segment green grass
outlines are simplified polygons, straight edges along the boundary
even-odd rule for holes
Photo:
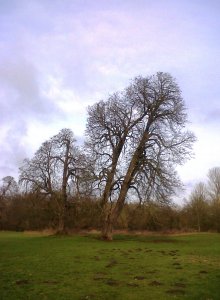
[[[208,300],[215,299],[220,299],[220,234],[199,234],[176,236],[140,236],[116,235],[113,242],[105,242],[98,239],[95,235],[64,237],[8,232],[0,232],[0,299],[8,300],[13,299],[96,299],[129,299],[200,299]]]

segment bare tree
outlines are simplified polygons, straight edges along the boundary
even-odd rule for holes
[[[207,213],[208,204],[207,199],[207,189],[205,184],[201,182],[197,183],[199,184],[196,184],[190,196],[190,200],[188,204],[189,210],[193,215],[194,220],[196,220],[196,223],[197,229],[200,233],[201,229],[201,222],[205,220],[205,216]]]
[[[19,190],[18,185],[14,177],[10,176],[6,176],[1,179],[0,192],[0,196],[2,197],[9,196],[13,196],[17,194]]]
[[[79,155],[79,151],[75,144],[75,139],[71,130],[69,129],[62,129],[59,133],[43,143],[42,145],[31,160],[26,159],[20,169],[20,174],[19,181],[26,189],[37,192],[49,197],[52,200],[56,201],[58,208],[57,212],[59,217],[58,232],[65,232],[65,218],[68,207],[67,195],[68,197],[68,190],[70,186],[70,182],[76,177],[76,166],[77,158]]]
[[[104,239],[111,239],[113,226],[120,214],[130,190],[136,191],[139,197],[144,194],[153,197],[154,199],[159,198],[166,202],[170,194],[174,193],[176,187],[180,185],[175,170],[175,165],[181,164],[190,157],[192,144],[195,139],[194,135],[190,132],[184,130],[187,119],[184,103],[178,86],[170,75],[166,73],[158,73],[155,75],[144,78],[139,76],[133,80],[129,87],[120,93],[116,93],[111,96],[105,101],[101,101],[89,107],[87,127],[86,133],[87,137],[87,148],[90,152],[90,156],[94,158],[97,177],[99,178],[98,185],[101,191],[101,195],[103,212],[103,230],[102,235]]]
[[[215,167],[211,169],[210,169],[208,173],[208,188],[209,194],[211,199],[215,201],[220,202],[220,167]]]
[[[0,228],[6,214],[6,208],[10,205],[8,201],[9,199],[11,200],[18,194],[19,190],[18,185],[14,177],[10,176],[4,176],[0,181]]]
[[[215,229],[219,232],[220,232],[220,167],[215,167],[211,169],[210,169],[208,173],[208,182],[207,187],[211,204],[212,210],[212,217]]]

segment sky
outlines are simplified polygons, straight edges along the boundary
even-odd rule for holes
[[[31,158],[44,141],[57,133],[63,128],[71,128],[79,141],[83,139],[87,115],[87,107],[100,100],[105,99],[112,93],[126,87],[134,77],[139,75],[146,76],[151,75],[159,71],[168,72],[174,77],[179,85],[186,104],[189,122],[187,127],[195,133],[197,141],[194,145],[194,157],[183,166],[178,167],[178,173],[186,188],[181,197],[185,197],[195,183],[205,180],[209,169],[220,165],[220,4],[219,0],[93,0],[0,0],[0,178],[10,175],[17,179],[18,169],[24,158]]]

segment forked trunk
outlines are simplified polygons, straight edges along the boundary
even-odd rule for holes
[[[112,239],[113,230],[112,213],[113,213],[111,209],[107,203],[103,208],[102,215],[102,227],[101,236],[103,240],[106,240],[111,241]]]
[[[123,209],[127,193],[129,189],[131,183],[137,171],[138,167],[138,163],[140,156],[143,151],[143,146],[149,137],[147,130],[146,130],[134,154],[130,163],[126,174],[123,182],[121,188],[117,201],[113,209],[108,211],[107,206],[107,204],[104,208],[104,214],[105,212],[102,234],[102,238],[106,240],[112,240],[112,236],[113,224],[115,224],[117,220]]]

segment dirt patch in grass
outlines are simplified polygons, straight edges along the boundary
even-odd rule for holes
[[[167,290],[166,293],[172,295],[184,295],[185,293],[185,291],[181,289],[169,289],[171,290]]]
[[[120,282],[114,279],[108,279],[105,283],[110,286],[119,286],[120,284]]]
[[[171,250],[169,253],[169,254],[178,255],[178,252],[177,254],[178,250]]]
[[[170,252],[167,254],[174,257],[175,256],[176,256],[178,255],[174,252]]]
[[[167,255],[166,251],[162,250],[159,250],[157,251],[163,255]]]
[[[160,282],[155,280],[151,282],[150,281],[149,286],[160,286],[163,284]]]
[[[118,262],[114,259],[112,259],[106,266],[106,268],[110,268],[118,264]]]
[[[94,275],[93,280],[98,280],[96,281],[101,280],[106,280],[106,277],[108,273],[104,272],[98,272]]]
[[[173,284],[174,287],[179,288],[186,288],[186,284],[185,283],[177,282]]]
[[[127,286],[132,287],[138,287],[140,286],[136,283],[135,283],[129,282],[131,283],[127,283]]]
[[[25,285],[30,283],[29,280],[25,279],[19,279],[21,280],[17,280],[15,283],[18,285]]]
[[[96,273],[97,277],[99,275],[107,275],[109,273],[105,272],[98,272]]]
[[[202,270],[198,273],[201,274],[208,274],[208,271],[204,270]]]
[[[42,282],[45,284],[54,285],[60,283],[57,281],[51,280],[47,280]]]
[[[135,276],[134,279],[137,280],[143,280],[147,278],[143,276],[142,276]]]
[[[99,261],[102,259],[98,256],[94,256],[94,258],[93,256],[94,260]]]
[[[154,250],[150,249],[146,249],[145,252],[146,253],[152,252]]]

